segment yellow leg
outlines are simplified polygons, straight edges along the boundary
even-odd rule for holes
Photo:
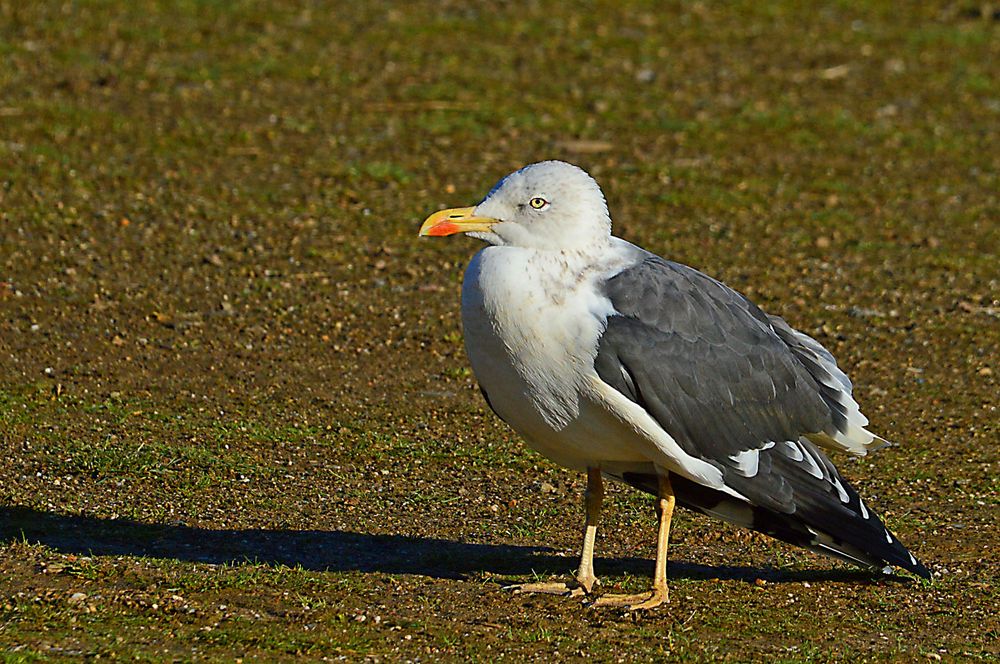
[[[596,468],[588,468],[588,484],[585,496],[586,519],[585,530],[580,563],[576,577],[577,581],[587,594],[591,593],[598,580],[594,573],[593,560],[597,527],[604,495],[603,482],[600,469]]]
[[[656,559],[652,588],[650,592],[636,595],[605,595],[597,599],[591,606],[596,607],[609,606],[623,607],[631,611],[646,610],[654,608],[667,601],[668,593],[666,579],[667,552],[672,514],[675,504],[675,497],[667,474],[658,476],[658,496],[656,507],[659,522]]]
[[[580,563],[576,577],[579,587],[572,587],[562,582],[543,582],[519,584],[504,588],[517,593],[530,593],[553,594],[574,597],[591,593],[598,580],[594,573],[593,560],[596,532],[604,494],[603,481],[599,468],[588,468],[588,484],[585,496],[586,522]]]

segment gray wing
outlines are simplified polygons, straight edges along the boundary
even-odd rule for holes
[[[729,519],[803,546],[863,564],[887,561],[926,576],[927,572],[889,532],[819,448],[808,439],[817,436],[840,443],[861,431],[870,443],[874,437],[862,428],[867,423],[850,394],[852,386],[827,350],[811,338],[791,328],[780,318],[768,316],[742,295],[694,269],[647,254],[642,261],[610,278],[603,288],[615,309],[599,342],[594,366],[600,378],[646,410],[687,453],[720,467],[725,483],[750,501],[753,514]],[[692,488],[677,499],[696,509],[725,518],[741,511],[719,506],[727,497]]]
[[[615,309],[600,340],[595,366],[602,379],[645,408],[688,453],[738,470],[742,463],[732,457],[770,442],[796,441],[805,434],[836,433],[836,422],[818,384],[786,342],[778,335],[766,314],[740,294],[694,269],[649,255],[642,262],[611,277],[604,288]]]

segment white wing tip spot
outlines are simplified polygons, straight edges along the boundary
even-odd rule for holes
[[[798,446],[803,455],[802,461],[805,465],[805,468],[808,473],[817,479],[823,479],[823,473],[818,464],[809,451],[800,442]]]
[[[787,447],[786,454],[794,461],[802,461],[803,455],[802,451],[801,451],[794,441],[784,441],[784,445]]]
[[[840,481],[838,477],[833,477],[832,482],[838,493],[839,498],[843,504],[849,504],[850,500],[849,495],[844,487]]]
[[[913,555],[913,554],[908,552],[909,558],[911,562],[911,564],[916,565],[917,565],[917,561]]]
[[[886,528],[885,530],[885,535],[887,543],[891,544],[893,541],[893,539],[890,533]]]
[[[773,448],[777,443],[770,441],[763,444],[760,448],[743,450],[729,457],[737,466],[736,471],[746,477],[753,477],[757,475],[759,468],[759,460],[760,452]]]
[[[756,476],[759,466],[759,449],[750,449],[744,450],[730,457],[737,465],[736,471],[746,477],[752,477]]]

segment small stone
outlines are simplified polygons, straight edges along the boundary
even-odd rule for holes
[[[845,64],[831,67],[821,70],[820,77],[825,80],[833,80],[843,78],[847,76],[850,70],[850,66]]]
[[[580,154],[596,154],[606,152],[613,149],[613,144],[607,141],[597,140],[575,139],[577,140],[568,140],[557,142],[557,147],[568,152]]]
[[[894,58],[886,61],[884,67],[889,73],[900,74],[904,72],[906,68],[905,62],[902,59]]]
[[[80,592],[76,592],[71,595],[68,599],[69,602],[75,604],[81,602],[87,598],[87,594]]]
[[[891,117],[898,115],[899,109],[897,105],[893,104],[889,104],[879,108],[876,112],[876,116],[880,118]]]
[[[885,315],[882,311],[873,308],[857,307],[848,307],[847,314],[851,316],[861,318],[884,317]]]
[[[656,78],[656,73],[653,69],[647,68],[639,70],[636,74],[636,80],[641,83],[649,83],[653,82]]]
[[[542,493],[551,493],[555,492],[556,488],[555,486],[548,482],[544,482],[540,484],[540,489]]]

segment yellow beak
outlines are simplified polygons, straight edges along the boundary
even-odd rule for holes
[[[473,216],[474,207],[445,209],[432,214],[424,221],[417,236],[430,236],[437,237],[473,231],[489,231],[498,220],[491,218]]]

